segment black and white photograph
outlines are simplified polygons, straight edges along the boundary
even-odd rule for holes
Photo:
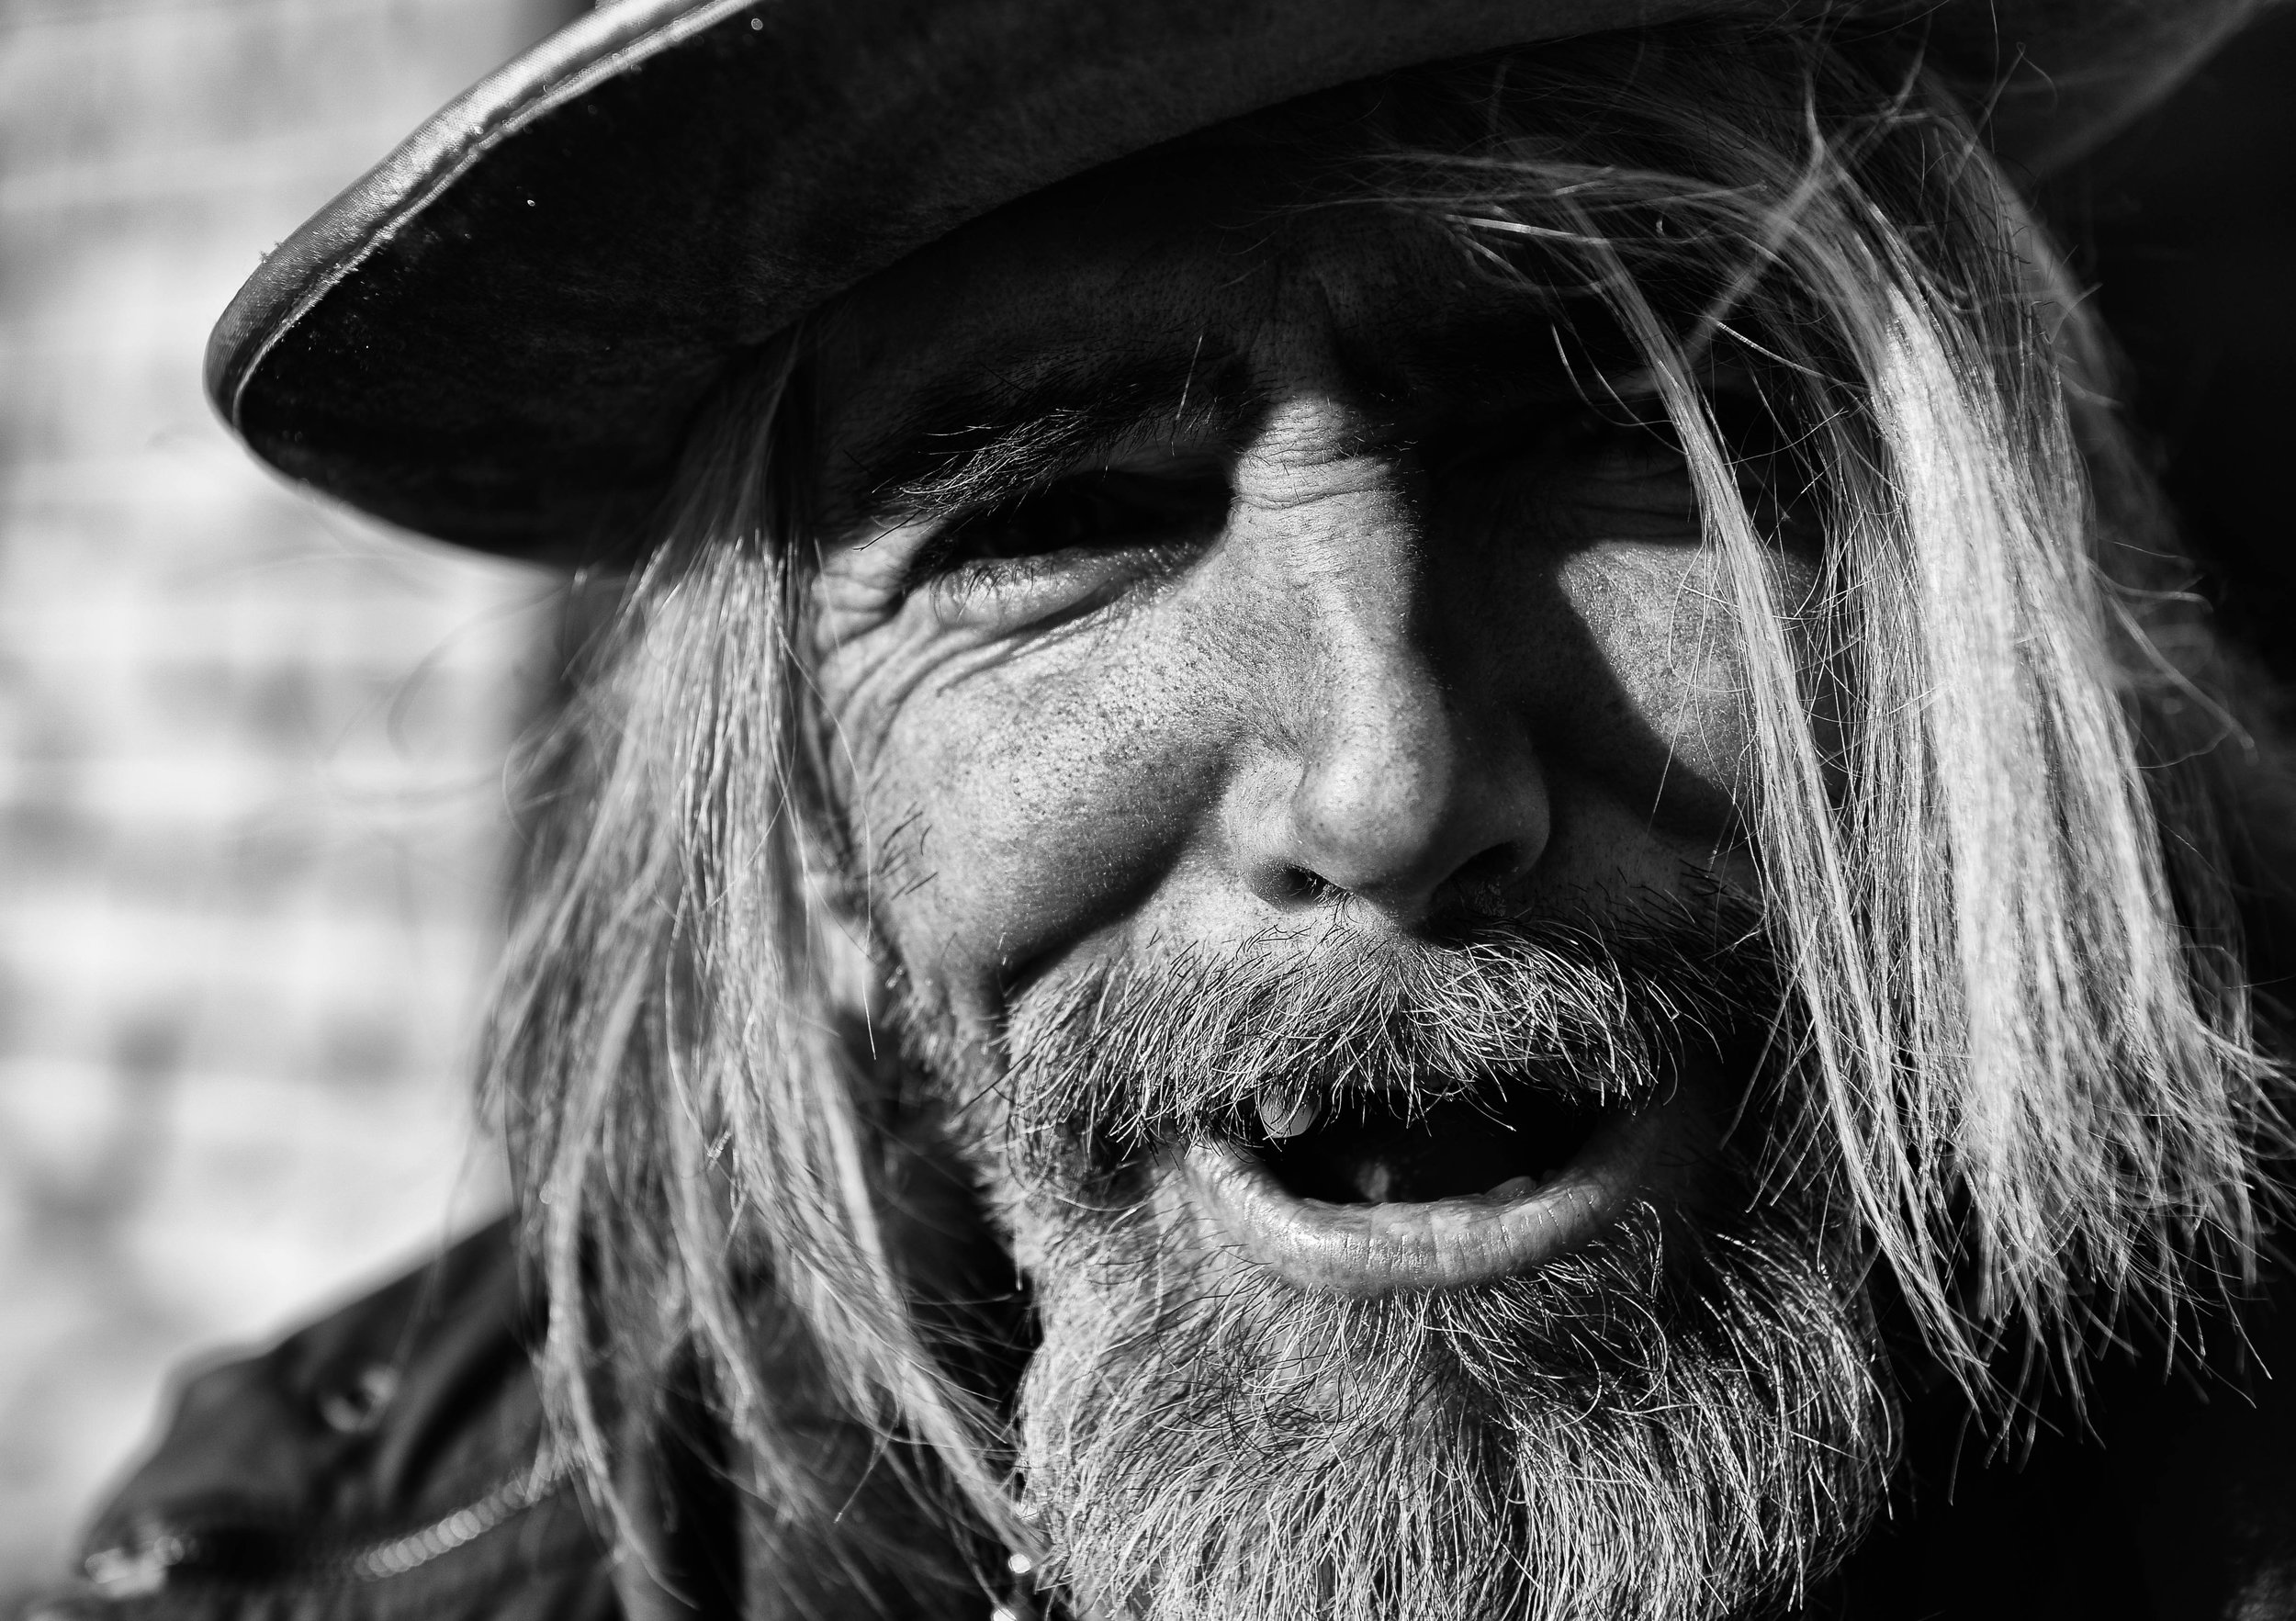
[[[0,1616],[9,1621],[2296,1621],[2296,9],[2223,0],[0,0]]]

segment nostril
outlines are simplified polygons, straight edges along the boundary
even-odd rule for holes
[[[1479,914],[1497,909],[1506,893],[1521,875],[1523,846],[1509,840],[1485,850],[1428,890],[1416,892],[1416,903],[1410,906],[1369,884],[1358,889],[1334,881],[1305,865],[1287,864],[1280,868],[1266,897],[1278,906],[1300,907],[1335,906],[1357,897],[1390,910],[1399,906],[1411,912],[1459,910]]]
[[[1506,840],[1486,849],[1461,865],[1451,876],[1452,885],[1465,891],[1503,890],[1519,877],[1525,865],[1522,847],[1514,840]]]
[[[1279,880],[1284,898],[1297,904],[1310,904],[1345,899],[1345,891],[1311,869],[1297,865],[1287,865],[1282,871]]]

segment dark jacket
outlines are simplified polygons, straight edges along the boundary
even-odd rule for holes
[[[570,1471],[546,1450],[509,1222],[499,1223],[453,1247],[436,1261],[251,1359],[229,1362],[188,1380],[163,1442],[92,1527],[81,1585],[33,1605],[27,1618],[180,1621],[606,1621],[622,1614],[603,1542],[590,1522]]]
[[[569,1472],[547,1456],[509,1223],[484,1230],[421,1270],[256,1356],[192,1379],[161,1446],[93,1527],[83,1582],[27,1613],[51,1621],[639,1621],[687,1612],[609,1555]],[[2093,1399],[2099,1434],[2048,1423],[2022,1461],[1990,1458],[1951,1398],[1908,1405],[1905,1469],[1890,1519],[1806,1611],[1806,1621],[2264,1621],[2296,1616],[2296,1378],[2202,1391],[2124,1362],[2103,1368]],[[2245,1326],[2269,1366],[2295,1367],[2296,1341],[2266,1311]],[[710,1524],[710,1508],[689,1491],[658,1508],[692,1533]],[[725,1596],[701,1607],[714,1616],[737,1606]],[[2222,1326],[2210,1350],[2227,1356]]]

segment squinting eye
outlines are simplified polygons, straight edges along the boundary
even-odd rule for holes
[[[1013,559],[1045,558],[1074,550],[1105,551],[1207,540],[1224,525],[1230,502],[1228,481],[1218,473],[1150,474],[1109,470],[1075,476],[1021,498],[958,520],[945,532],[930,563],[933,572]]]

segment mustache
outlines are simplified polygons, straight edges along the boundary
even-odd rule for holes
[[[1016,1005],[1006,1032],[1001,1101],[1011,1165],[1059,1186],[1109,1176],[1169,1144],[1209,1135],[1242,1135],[1271,1091],[1289,1104],[1331,1110],[1373,1100],[1408,1119],[1434,1106],[1499,1086],[1541,1088],[1570,1103],[1633,1108],[1653,1101],[1694,1048],[1725,1058],[1752,1038],[1767,1039],[1781,1006],[1780,977],[1752,907],[1721,903],[1694,917],[1683,908],[1653,909],[1625,922],[1545,918],[1482,922],[1436,941],[1326,930],[1307,938],[1266,936],[1221,952],[1187,948],[1142,962],[1096,963],[1038,989]]]

